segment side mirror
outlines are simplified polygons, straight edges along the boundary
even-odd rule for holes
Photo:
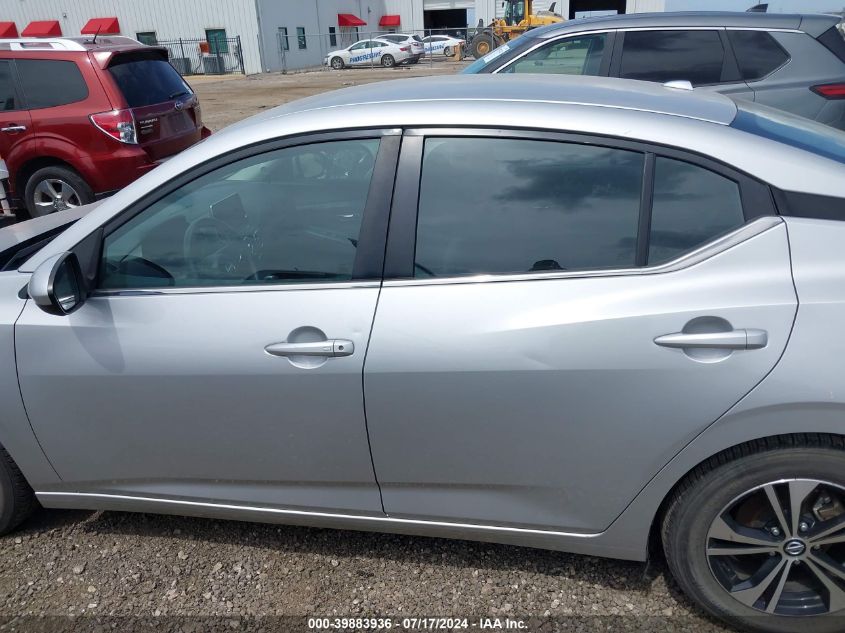
[[[85,299],[83,278],[78,258],[73,252],[64,252],[51,257],[45,261],[33,272],[28,285],[28,294],[41,309],[48,313],[61,316],[71,313],[81,305]]]

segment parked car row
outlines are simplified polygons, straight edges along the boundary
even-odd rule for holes
[[[146,46],[126,37],[110,37],[0,40],[0,154],[10,171],[9,194],[32,217],[88,203],[121,189],[157,165],[211,133],[203,126],[199,102],[188,84],[169,63],[166,49]]]
[[[450,57],[459,49],[465,47],[465,41],[451,36],[429,36],[425,38],[412,34],[386,34],[374,38],[361,40],[346,48],[329,51],[324,60],[324,64],[336,70],[348,67],[380,65],[386,67],[415,64],[425,55],[443,54]]]

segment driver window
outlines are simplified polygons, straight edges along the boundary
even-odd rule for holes
[[[101,260],[99,289],[135,289],[165,287],[233,286],[255,284],[335,282],[351,279],[361,224],[379,144],[377,139],[338,141],[291,147],[249,157],[213,171],[173,191],[106,236]]]
[[[596,76],[600,74],[601,62],[605,47],[607,33],[594,34],[565,39],[537,49],[512,64],[500,72],[513,73],[587,75]]]

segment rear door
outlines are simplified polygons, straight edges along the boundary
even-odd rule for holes
[[[30,114],[25,108],[15,76],[14,63],[10,60],[0,60],[0,158],[5,160],[8,168],[12,174],[12,182],[18,166],[18,157],[19,153],[26,150],[25,146],[32,140],[33,133]]]
[[[796,310],[785,227],[777,217],[752,218],[773,211],[767,188],[715,165],[680,154],[655,155],[649,149],[619,141],[501,131],[498,139],[483,131],[442,134],[418,131],[404,138],[388,246],[386,272],[365,367],[365,390],[369,436],[385,509],[389,516],[570,531],[603,531],[670,457],[746,394],[772,369],[784,348]]]
[[[132,111],[136,124],[139,143],[153,161],[166,158],[192,145],[201,139],[202,127],[201,113],[198,99],[189,86],[168,61],[163,52],[155,50],[116,54],[110,61],[105,72],[115,84],[123,102]]]
[[[754,94],[740,77],[724,28],[697,29],[679,29],[660,29],[630,30],[619,33],[611,70],[611,76],[664,83],[679,80],[689,81],[694,87],[752,99]]]

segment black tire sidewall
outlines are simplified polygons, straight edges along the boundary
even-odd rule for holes
[[[706,536],[713,519],[732,501],[755,487],[782,479],[803,478],[825,480],[845,486],[845,453],[834,449],[814,448],[795,448],[750,455],[720,467],[708,473],[688,490],[674,509],[671,524],[664,536],[664,547],[668,563],[677,581],[686,593],[713,615],[735,626],[748,630],[790,633],[797,630],[822,633],[842,631],[845,626],[845,611],[833,617],[825,616],[797,617],[766,615],[743,604],[729,595],[712,574],[705,554]]]
[[[36,186],[39,182],[49,179],[60,179],[65,181],[74,188],[78,195],[82,204],[87,204],[94,201],[94,194],[90,187],[77,172],[70,168],[59,166],[49,166],[40,169],[33,173],[28,180],[25,187],[24,197],[26,209],[30,217],[37,217],[42,214],[35,207],[33,198]]]
[[[5,460],[0,455],[0,534],[5,533],[13,522],[16,515],[14,483],[12,477],[9,467]]]

